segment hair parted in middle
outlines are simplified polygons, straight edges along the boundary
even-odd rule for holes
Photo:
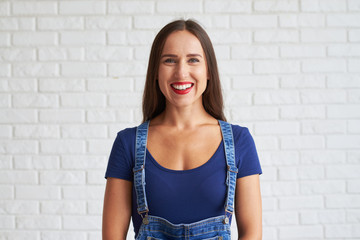
[[[204,52],[206,59],[209,76],[206,89],[202,96],[202,101],[205,111],[218,120],[226,121],[223,110],[223,99],[215,52],[210,39],[205,30],[194,20],[181,20],[183,19],[171,22],[163,27],[156,36],[153,42],[150,54],[143,97],[142,104],[143,118],[143,122],[153,119],[165,110],[166,104],[166,100],[159,87],[158,80],[157,82],[161,56],[167,38],[172,32],[186,30],[193,34],[200,42]]]

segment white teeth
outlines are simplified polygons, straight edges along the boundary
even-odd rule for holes
[[[178,90],[184,90],[191,87],[192,85],[193,84],[189,84],[177,85],[173,84],[172,87]]]

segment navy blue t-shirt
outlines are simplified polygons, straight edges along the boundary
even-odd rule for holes
[[[149,210],[149,215],[159,216],[166,219],[174,224],[191,223],[212,217],[223,215],[226,196],[226,161],[223,140],[221,142],[213,156],[204,164],[196,168],[184,171],[167,169],[157,163],[148,150],[146,152],[145,168],[146,194]],[[133,181],[133,169],[135,161],[135,149],[136,127],[132,128],[126,128],[118,133],[113,145],[106,172],[105,177],[113,177]],[[236,125],[231,125],[233,133],[235,150],[235,159],[238,170],[237,178],[255,174],[261,174],[262,172],[253,138],[247,128]],[[132,206],[132,218],[135,234],[137,235],[142,221],[141,217],[137,212],[136,194],[133,187]]]

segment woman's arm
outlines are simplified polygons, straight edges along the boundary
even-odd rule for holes
[[[244,240],[262,240],[262,206],[261,199],[260,186],[259,175],[256,174],[240,178],[238,178],[236,183],[235,204],[235,214],[237,223],[238,233],[239,239]]]
[[[125,240],[128,230],[131,216],[132,186],[132,182],[126,180],[114,178],[107,178],[106,188],[105,192],[103,214],[102,234],[103,240]]]

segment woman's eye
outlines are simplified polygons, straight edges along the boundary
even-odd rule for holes
[[[190,61],[188,62],[195,63],[200,61],[196,58],[192,58],[188,60]]]
[[[171,58],[166,59],[164,62],[167,63],[175,63],[175,60]]]

